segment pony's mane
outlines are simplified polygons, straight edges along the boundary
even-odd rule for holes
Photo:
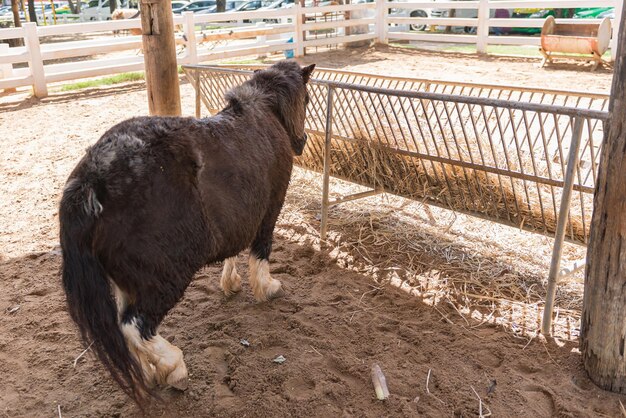
[[[239,86],[235,87],[225,94],[225,98],[227,103],[227,107],[237,112],[246,107],[253,106],[257,108],[264,105],[271,108],[282,123],[290,138],[295,139],[301,137],[305,132],[297,132],[295,125],[296,121],[303,120],[305,111],[303,100],[306,89],[301,67],[295,61],[282,61],[264,70],[256,70],[251,78]]]

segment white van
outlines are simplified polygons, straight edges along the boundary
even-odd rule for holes
[[[478,9],[456,9],[455,12],[454,17],[459,18],[478,18]],[[512,17],[515,9],[491,9],[490,11],[490,18],[499,17],[497,18],[508,17]],[[454,9],[440,9],[434,8],[431,13],[431,16],[435,18],[443,18],[450,17],[450,11]],[[452,32],[476,33],[476,28],[474,27],[452,27]],[[472,1],[470,0],[444,0],[447,1]],[[443,30],[446,26],[438,26],[437,29]],[[443,0],[434,0],[437,1],[445,1]]]
[[[430,17],[431,12],[431,8],[391,8],[389,16],[392,17],[418,17],[425,18]],[[397,25],[395,29],[393,28],[389,30],[393,31],[395,30],[404,31],[412,30],[417,31],[422,31],[426,29],[428,25],[417,23],[409,25]],[[351,4],[367,3],[371,3],[376,0],[353,0]],[[409,2],[412,0],[388,0],[394,2]],[[376,13],[370,8],[371,13],[367,17],[373,17]],[[434,4],[435,0],[429,0]]]
[[[91,0],[83,10],[82,8],[80,15],[82,21],[92,21],[111,20],[111,14],[109,0]],[[118,8],[138,8],[138,3],[135,1],[128,0],[124,1],[118,1]]]

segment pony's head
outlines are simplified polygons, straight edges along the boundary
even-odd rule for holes
[[[306,144],[307,137],[305,129],[306,108],[309,102],[309,96],[307,90],[307,84],[316,64],[303,67],[293,61],[281,61],[264,70],[256,70],[249,82],[269,95],[272,108],[282,124],[290,138],[292,149],[295,155],[301,155]]]

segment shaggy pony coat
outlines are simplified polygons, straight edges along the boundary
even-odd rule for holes
[[[306,86],[314,66],[302,68],[294,62],[283,61],[266,70],[255,72],[250,79],[226,94],[227,106],[215,116],[203,119],[175,117],[139,117],[122,122],[108,130],[86,153],[68,178],[60,205],[60,238],[63,254],[62,279],[71,317],[75,321],[86,344],[93,343],[93,350],[123,389],[136,401],[153,392],[153,384],[165,384],[185,389],[187,373],[180,351],[158,335],[157,329],[166,314],[182,297],[194,274],[205,265],[233,257],[246,248],[251,248],[251,264],[261,271],[270,256],[273,230],[283,204],[293,165],[293,156],[301,154],[306,142],[304,123],[308,97]],[[257,300],[273,296],[261,287]]]

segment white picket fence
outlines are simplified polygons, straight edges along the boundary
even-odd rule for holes
[[[613,23],[613,34],[619,33],[618,26],[623,7],[624,0],[507,0],[476,0],[474,1],[445,1],[441,2],[425,1],[404,3],[400,2],[391,2],[379,3],[377,11],[379,34],[379,41],[395,40],[449,42],[476,44],[478,53],[486,52],[487,45],[540,45],[540,38],[527,36],[490,36],[490,27],[507,28],[541,28],[545,19],[491,18],[491,10],[498,9],[537,8],[547,9],[554,8],[614,7],[616,19]],[[436,9],[477,10],[477,18],[454,18],[391,17],[388,13],[384,13],[387,7],[393,7],[397,9]],[[461,34],[389,32],[389,24],[411,24],[468,27],[476,27],[476,34]],[[615,59],[617,40],[614,35],[611,42],[612,58]],[[557,23],[570,22],[580,22],[580,19],[557,19]],[[585,19],[584,23],[600,23],[600,19]]]
[[[478,52],[484,52],[489,44],[535,45],[539,43],[539,37],[509,36],[489,36],[489,27],[541,27],[543,19],[490,19],[490,10],[498,8],[541,7],[551,8],[616,6],[616,16],[621,16],[622,0],[586,0],[500,1],[489,0],[432,2],[428,1],[402,3],[377,0],[369,3],[304,8],[297,4],[292,8],[247,12],[236,12],[195,15],[188,12],[181,16],[175,16],[174,23],[177,27],[178,64],[193,64],[222,59],[268,54],[273,52],[290,51],[295,57],[304,55],[306,48],[343,44],[359,41],[376,40],[383,43],[396,40],[476,43]],[[45,97],[48,93],[47,84],[57,82],[141,70],[144,66],[141,35],[113,34],[117,32],[141,28],[140,19],[42,26],[27,22],[22,28],[0,29],[0,40],[20,38],[24,40],[24,47],[11,47],[0,42],[0,90],[32,85],[36,97]],[[390,9],[430,9],[435,8],[476,9],[479,17],[473,19],[402,17],[389,13]],[[410,24],[462,26],[476,26],[476,35],[414,32],[408,30]],[[60,42],[58,36],[80,35],[94,39]],[[612,43],[614,52],[617,40],[613,38]],[[614,34],[618,33],[617,24],[614,24]]]

